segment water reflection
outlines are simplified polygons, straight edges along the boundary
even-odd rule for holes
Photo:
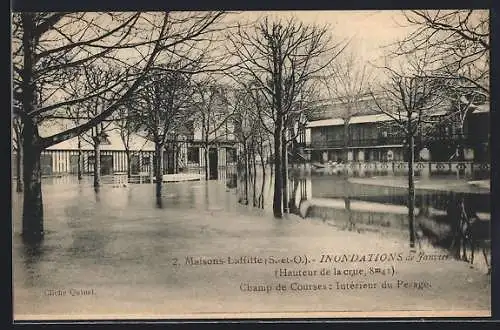
[[[381,228],[389,227],[398,229],[404,232],[408,230],[408,192],[406,179],[390,177],[379,178],[373,177],[366,181],[335,175],[310,175],[299,169],[291,169],[287,190],[290,212],[306,218],[317,218],[325,220],[331,220],[341,228],[355,231],[359,225],[377,226]],[[463,203],[467,215],[471,218],[479,218],[483,221],[490,221],[490,205],[489,192],[472,187],[466,183],[447,176],[426,181],[417,181],[415,204],[416,228],[435,245],[453,250],[460,219],[458,214],[459,204]],[[273,181],[271,177],[264,178],[260,172],[255,175],[256,184],[251,184],[248,193],[241,189],[237,189],[240,203],[245,200],[245,195],[251,196],[261,194],[264,200],[262,204],[263,208],[272,209]],[[241,185],[241,177],[237,184]],[[263,189],[268,185],[269,189]]]
[[[161,196],[157,196],[156,199],[156,207],[160,209],[164,208],[163,207],[163,201]]]
[[[336,175],[311,175],[292,170],[288,185],[288,198],[293,209],[299,209],[301,201],[315,199],[342,199],[347,210],[352,201],[361,201],[390,206],[406,206],[408,198],[405,178],[397,181],[395,186],[390,185],[394,179],[388,178],[389,186],[384,179],[380,179],[377,184],[367,184],[349,180]],[[450,201],[463,197],[468,208],[477,212],[490,213],[490,207],[489,192],[481,191],[466,187],[467,183],[463,181],[461,189],[454,189],[462,182],[449,178],[442,178],[443,184],[441,188],[439,182],[434,188],[416,188],[416,207],[421,208],[429,208],[439,210],[446,210]],[[269,199],[272,195],[273,181],[269,174],[262,182],[262,174],[258,172],[256,176],[256,192],[253,184],[249,186],[248,197],[263,195],[265,201],[265,205],[269,206]],[[237,189],[238,196],[244,201],[246,192],[241,189]],[[240,177],[237,181],[236,188],[240,187],[244,179]],[[232,182],[226,186],[232,186]],[[269,190],[265,189],[268,184]]]

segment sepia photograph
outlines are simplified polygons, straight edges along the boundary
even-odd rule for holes
[[[202,11],[97,11],[55,12],[17,11],[11,12],[11,115],[12,301],[14,322],[35,321],[349,318],[370,317],[491,317],[490,100],[490,11],[486,9],[412,10]]]

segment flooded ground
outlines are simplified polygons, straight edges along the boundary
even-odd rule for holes
[[[46,237],[39,246],[27,246],[21,240],[21,196],[13,193],[13,282],[15,319],[96,318],[146,318],[223,317],[332,316],[339,312],[373,312],[383,316],[392,311],[449,312],[453,315],[487,315],[490,310],[490,277],[480,269],[470,268],[468,264],[444,257],[447,252],[427,245],[415,254],[409,251],[405,233],[343,231],[325,222],[289,215],[282,219],[274,219],[268,207],[262,210],[239,204],[241,187],[227,188],[227,178],[218,181],[173,183],[165,184],[160,206],[155,201],[153,184],[130,184],[126,186],[104,185],[97,194],[88,182],[46,180],[43,185]],[[391,261],[362,261],[360,255],[397,256]],[[351,261],[337,262],[323,260],[346,255]],[[310,271],[305,275],[285,275],[291,271]],[[427,256],[442,256],[438,262]],[[272,189],[266,185],[265,190],[268,197]],[[383,287],[384,282],[392,284],[393,288]],[[407,255],[414,255],[413,261],[407,261]],[[289,289],[277,289],[281,285]]]

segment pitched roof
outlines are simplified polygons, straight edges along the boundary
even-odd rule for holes
[[[120,135],[119,131],[113,123],[105,130],[109,144],[105,143],[101,144],[100,149],[104,151],[124,151],[125,147]],[[132,134],[130,138],[129,149],[135,151],[154,151],[154,143],[151,141],[137,134]],[[46,149],[50,150],[78,150],[78,138],[76,137],[71,139],[63,141]],[[89,142],[82,139],[81,142],[81,150],[93,150],[93,146]]]

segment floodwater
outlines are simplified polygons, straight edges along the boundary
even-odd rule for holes
[[[241,184],[232,189],[229,176],[218,181],[173,183],[164,184],[161,204],[156,201],[153,184],[104,185],[97,194],[88,182],[46,180],[43,185],[45,240],[37,246],[28,246],[20,240],[22,197],[13,192],[13,289],[14,319],[198,318],[249,317],[335,316],[339,312],[372,312],[379,316],[394,310],[398,316],[403,311],[453,312],[445,315],[487,315],[490,310],[490,277],[482,270],[450,258],[438,261],[422,260],[382,262],[320,262],[325,255],[380,254],[406,256],[410,254],[405,233],[367,232],[345,231],[326,222],[289,215],[281,219],[273,219],[270,207],[271,185],[265,185],[266,197],[264,210],[241,205]],[[417,254],[443,256],[447,252],[426,244]],[[309,270],[308,275],[283,276],[287,271]],[[350,284],[361,285],[369,283],[375,288],[347,289]],[[316,182],[311,191],[331,192],[330,183],[321,190]],[[393,288],[381,288],[384,282],[393,283]],[[375,275],[363,275],[381,267]],[[338,276],[331,273],[349,271]]]

